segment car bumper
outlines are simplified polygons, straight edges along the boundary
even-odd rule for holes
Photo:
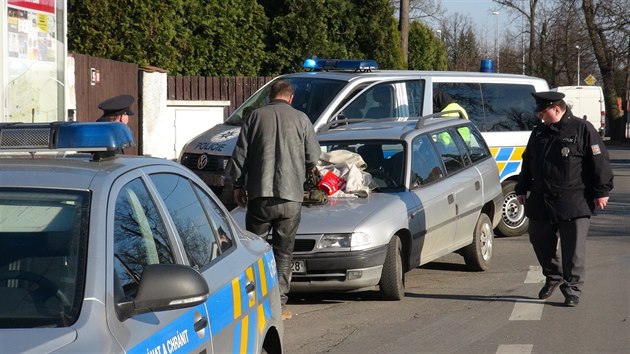
[[[334,252],[303,254],[297,253],[293,255],[294,260],[303,260],[306,265],[306,272],[301,274],[293,272],[291,284],[291,292],[339,291],[348,291],[374,287],[379,283],[387,251],[387,245],[370,250],[351,252]]]

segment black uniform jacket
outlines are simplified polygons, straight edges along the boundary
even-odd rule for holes
[[[593,198],[608,196],[613,187],[613,176],[609,161],[608,153],[598,133],[590,123],[576,117],[568,109],[560,121],[548,126],[542,123],[533,130],[523,155],[523,164],[515,190],[518,195],[525,195],[530,192],[525,207],[526,216],[534,220],[548,220],[553,223],[592,215],[595,209]]]

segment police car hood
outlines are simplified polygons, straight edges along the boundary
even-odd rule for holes
[[[0,330],[0,351],[4,353],[22,353],[26,352],[33,353],[46,353],[55,351],[75,341],[77,337],[76,331],[72,328],[26,328],[22,329],[4,329]]]
[[[215,155],[226,156],[230,156],[235,148],[237,139],[240,132],[240,127],[238,126],[222,124],[219,124],[197,136],[186,145],[183,151],[185,153],[201,154],[205,153]]]
[[[370,223],[379,223],[398,218],[406,219],[407,211],[406,205],[397,193],[377,193],[371,192],[367,198],[330,198],[327,204],[322,205],[302,206],[301,220],[297,234],[343,233],[351,232]],[[237,222],[244,227],[245,223],[245,208],[236,208],[231,212]]]

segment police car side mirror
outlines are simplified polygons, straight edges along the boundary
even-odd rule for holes
[[[199,272],[188,266],[176,264],[153,264],[145,267],[135,298],[131,299],[127,298],[117,302],[117,311],[118,317],[122,321],[135,315],[149,312],[169,310],[192,307],[205,302],[209,296],[209,288],[204,278]]]

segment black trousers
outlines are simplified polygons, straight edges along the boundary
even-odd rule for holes
[[[529,220],[529,238],[548,284],[554,284],[561,283],[560,288],[565,295],[580,295],[585,273],[585,263],[586,239],[590,224],[590,217],[583,217],[552,224],[546,221]],[[561,255],[558,254],[558,238],[560,242]]]
[[[265,237],[270,229],[272,232],[272,244],[278,275],[282,308],[287,303],[292,271],[291,266],[295,237],[301,218],[301,202],[290,201],[277,198],[257,198],[248,201],[246,217],[246,229],[258,235]]]

